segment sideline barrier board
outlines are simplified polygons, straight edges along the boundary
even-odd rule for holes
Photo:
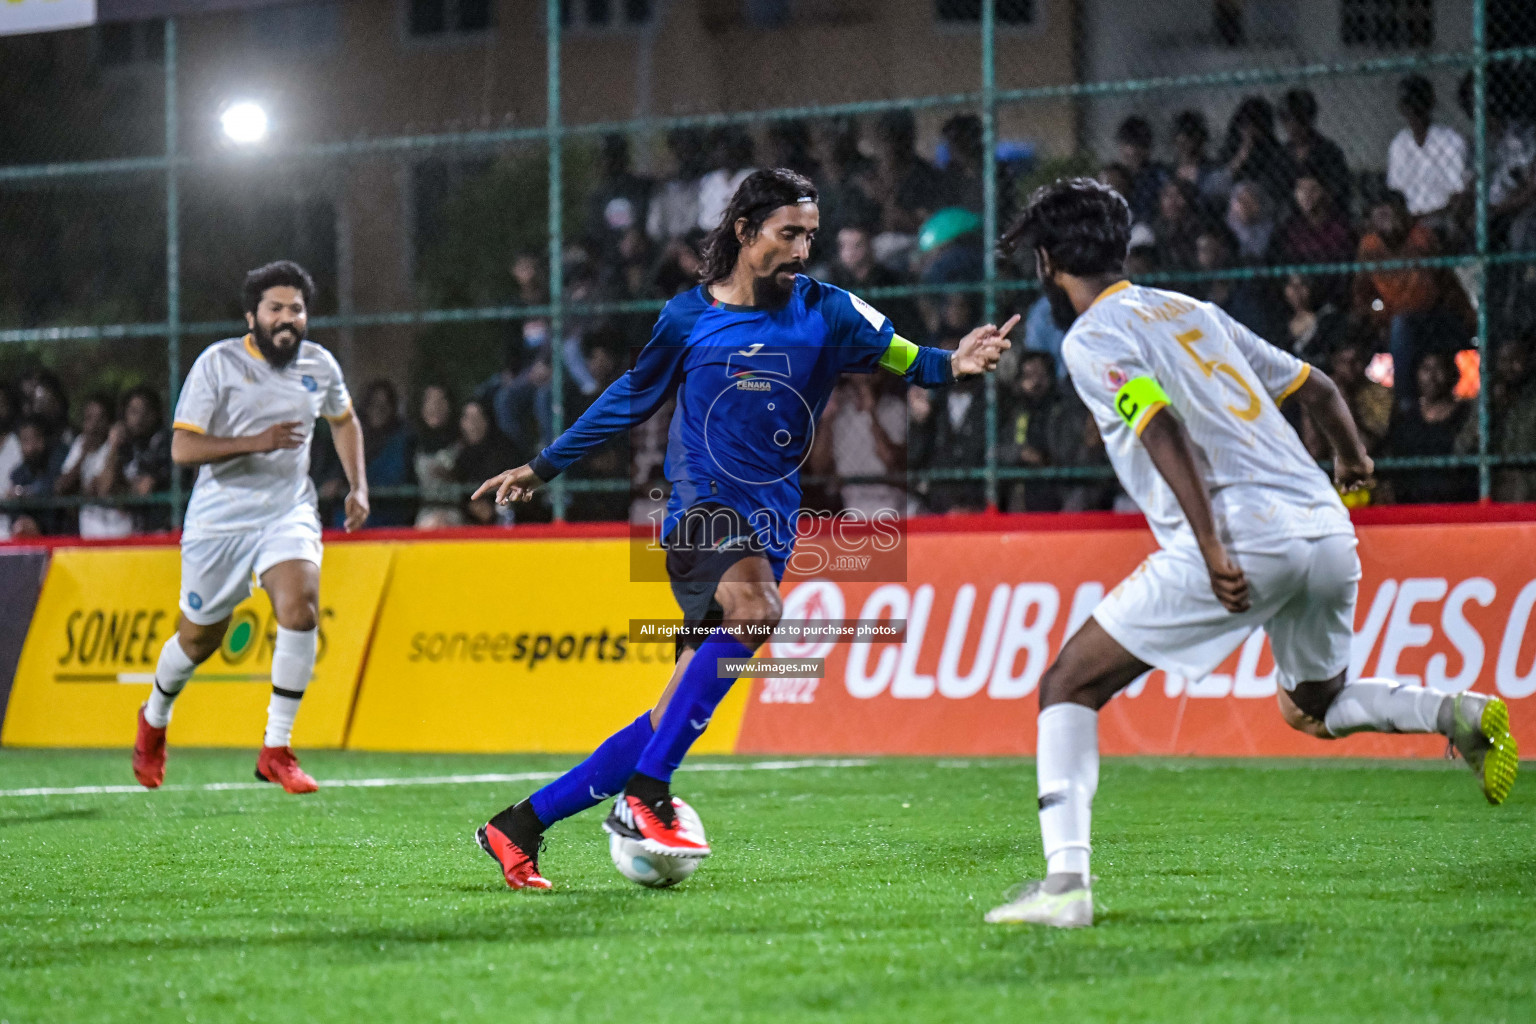
[[[176,630],[180,551],[173,546],[59,548],[55,551],[21,657],[0,742],[7,746],[130,747],[134,739],[137,707],[146,699],[161,645]],[[294,744],[304,749],[342,747],[360,670],[388,577],[394,545],[372,543],[328,544],[322,569],[319,658],[294,731]],[[172,744],[185,746],[258,747],[270,694],[270,661],[276,626],[269,599],[259,588],[235,612],[221,650],[201,666],[177,704],[169,735]]]
[[[1151,535],[1138,524],[1135,528],[1033,533],[984,532],[922,533],[908,537],[908,583],[877,584],[811,580],[786,589],[785,618],[907,618],[907,644],[773,646],[773,657],[826,657],[826,677],[820,680],[755,680],[737,747],[738,753],[811,754],[1018,755],[1034,753],[1039,676],[1103,595],[1155,548]],[[1359,526],[1363,567],[1351,677],[1382,675],[1450,691],[1472,686],[1508,700],[1522,750],[1536,751],[1536,522]],[[1262,630],[1205,680],[1187,680],[1154,670],[1108,704],[1101,716],[1101,749],[1107,754],[1362,756],[1442,756],[1443,738],[1359,734],[1336,742],[1314,739],[1285,727],[1277,711],[1273,661]]]
[[[46,574],[48,559],[48,552],[34,549],[0,550],[0,729],[3,722],[15,673]]]
[[[585,753],[655,703],[672,672],[672,641],[632,643],[628,635],[631,618],[676,619],[681,615],[666,583],[631,583],[630,541],[622,539],[436,542],[400,545],[359,694],[347,747],[366,750],[481,752],[545,751]],[[694,749],[702,753],[731,753],[749,688],[735,687]]]
[[[528,530],[518,540],[391,535],[328,545],[322,591],[323,654],[294,737],[299,746],[412,751],[585,751],[652,704],[672,669],[671,641],[629,643],[630,621],[678,616],[666,583],[631,583],[630,541],[592,530],[575,539]],[[826,678],[757,680],[734,689],[696,749],[711,753],[1014,755],[1033,753],[1039,676],[1103,594],[1154,549],[1139,519],[1107,528],[1063,526],[1005,523],[956,531],[927,525],[908,536],[908,583],[809,581],[786,585],[786,618],[906,618],[910,644],[772,646],[773,657],[827,658]],[[1363,572],[1352,673],[1498,693],[1511,703],[1516,734],[1529,752],[1536,742],[1536,520],[1360,526]],[[178,565],[175,547],[60,547],[56,552],[28,637],[2,733],[6,746],[127,746],[158,652],[174,623]],[[1100,721],[1107,754],[1441,756],[1445,744],[1436,738],[1361,735],[1329,743],[1286,729],[1276,710],[1272,657],[1260,632],[1207,679],[1190,681],[1153,672],[1108,705]],[[252,746],[264,719],[272,629],[270,605],[259,590],[240,610],[224,649],[202,672],[209,676],[179,703],[171,741],[188,745]]]

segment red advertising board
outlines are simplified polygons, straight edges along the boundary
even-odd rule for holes
[[[917,532],[907,538],[907,582],[884,584],[813,579],[785,586],[785,619],[907,619],[906,644],[773,645],[776,657],[826,657],[826,676],[819,680],[755,680],[737,745],[740,753],[1015,755],[1034,753],[1039,678],[1064,641],[1088,617],[1099,598],[1155,548],[1150,533],[1139,522],[1123,528]],[[1507,699],[1523,749],[1536,751],[1536,521],[1363,525],[1358,528],[1363,571],[1350,676],[1386,676],[1443,690],[1478,689]],[[1106,754],[1441,756],[1443,738],[1362,734],[1337,741],[1318,740],[1289,729],[1278,715],[1273,661],[1262,630],[1207,678],[1191,681],[1154,670],[1111,701],[1101,716],[1101,745]]]

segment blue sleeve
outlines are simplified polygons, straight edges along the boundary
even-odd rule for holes
[[[686,339],[696,316],[678,316],[669,307],[659,317],[650,342],[641,351],[634,366],[610,385],[573,424],[532,460],[530,467],[539,478],[547,482],[613,436],[645,422],[673,395],[680,380]]]
[[[928,388],[947,386],[955,382],[951,357],[952,353],[946,350],[930,346],[914,346],[916,350],[911,356],[911,362],[902,375],[909,383]]]
[[[916,345],[896,336],[890,320],[862,299],[842,289],[819,283],[818,307],[833,333],[844,356],[842,366],[844,372],[872,372],[881,367],[900,374],[907,382],[924,387],[936,387],[952,384],[954,380],[948,352],[937,348]]]

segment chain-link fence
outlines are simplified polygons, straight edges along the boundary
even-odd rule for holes
[[[1059,364],[1061,337],[1028,267],[996,259],[989,245],[1035,186],[1064,174],[1097,175],[1127,196],[1136,220],[1128,271],[1134,279],[1204,297],[1338,381],[1382,472],[1369,501],[1529,500],[1536,496],[1536,306],[1536,13],[1517,0],[1100,0],[547,0],[420,0],[368,3],[289,3],[0,40],[6,166],[0,167],[0,381],[0,511],[47,532],[148,530],[178,523],[189,483],[170,467],[167,433],[181,380],[210,341],[243,333],[238,287],[244,270],[280,256],[304,263],[320,285],[310,333],[342,361],[364,423],[377,526],[495,523],[507,513],[464,499],[472,484],[537,452],[621,373],[668,298],[696,284],[700,242],[749,168],[788,165],[812,177],[822,196],[812,274],[861,294],[919,343],[949,345],[978,323],[1025,316],[999,373],[939,393],[909,389],[891,376],[844,382],[828,404],[802,466],[808,507],[924,512],[1124,508],[1092,423]],[[520,519],[645,519],[665,496],[666,410],[560,478]],[[320,427],[312,470],[329,516],[346,483]],[[1300,418],[1295,425],[1321,460],[1327,447]]]

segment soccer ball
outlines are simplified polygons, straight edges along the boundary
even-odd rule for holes
[[[610,834],[610,852],[614,865],[624,877],[640,885],[652,888],[664,888],[676,885],[687,879],[697,870],[702,858],[659,855],[648,852],[636,841],[616,834]],[[688,803],[674,796],[674,804],[677,815],[689,830],[703,837],[704,830],[697,813]]]

